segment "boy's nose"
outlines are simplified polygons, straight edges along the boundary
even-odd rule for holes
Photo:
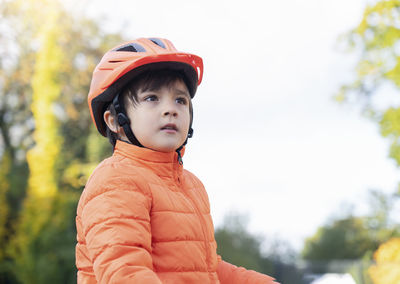
[[[173,103],[169,102],[167,103],[165,103],[163,115],[165,116],[169,116],[169,115],[173,116],[177,116],[178,113],[177,112],[176,107]]]
[[[164,111],[164,116],[170,116],[168,115],[177,116],[177,112],[174,110],[166,110],[168,111]]]

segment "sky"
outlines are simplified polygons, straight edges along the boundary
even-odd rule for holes
[[[378,189],[388,193],[394,191],[399,180],[399,172],[393,161],[388,158],[388,142],[381,137],[377,125],[360,114],[359,108],[354,105],[340,105],[332,99],[341,85],[354,79],[354,67],[357,60],[357,52],[349,54],[340,49],[339,37],[352,29],[360,22],[367,0],[347,0],[225,1],[190,1],[186,0],[152,1],[114,1],[98,0],[75,5],[75,9],[83,9],[88,16],[101,20],[104,30],[122,33],[126,38],[159,37],[170,39],[179,50],[197,54],[203,58],[205,68],[203,81],[194,99],[194,137],[189,141],[184,158],[184,166],[200,178],[208,191],[215,227],[220,226],[225,215],[236,211],[249,217],[249,231],[266,236],[266,240],[275,239],[289,242],[296,250],[301,250],[305,239],[311,236],[331,218],[345,214],[349,204],[354,204],[361,213],[366,207],[368,189]],[[387,87],[386,92],[393,95],[394,91]]]

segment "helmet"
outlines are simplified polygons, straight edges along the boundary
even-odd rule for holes
[[[88,96],[88,103],[92,119],[98,130],[104,136],[106,136],[106,127],[103,116],[106,107],[114,100],[125,85],[135,77],[142,73],[150,70],[165,69],[165,68],[180,71],[184,74],[185,80],[191,97],[194,97],[197,87],[201,82],[203,74],[203,63],[201,58],[195,55],[178,51],[169,40],[158,38],[141,38],[121,44],[115,47],[106,53],[94,70]]]

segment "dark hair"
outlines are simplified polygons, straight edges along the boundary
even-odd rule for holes
[[[135,107],[138,103],[137,95],[139,91],[143,92],[148,91],[156,91],[164,87],[169,87],[177,81],[182,81],[188,86],[186,78],[183,73],[175,70],[167,69],[160,69],[153,71],[148,71],[141,74],[132,80],[124,87],[120,93],[122,96],[125,106],[131,104]],[[119,138],[118,134],[109,129],[109,128],[106,124],[106,133],[109,140],[114,149],[116,142]],[[111,102],[107,107],[106,110],[109,110],[115,121],[117,123],[116,117],[117,117],[116,111],[114,106]],[[189,108],[192,121],[192,112],[193,112],[191,99],[189,101]]]

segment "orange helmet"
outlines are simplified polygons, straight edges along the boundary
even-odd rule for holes
[[[192,98],[194,97],[197,87],[201,82],[203,74],[203,63],[201,58],[195,55],[178,51],[169,40],[158,38],[141,38],[121,44],[115,47],[106,53],[94,70],[88,96],[88,103],[92,119],[98,130],[104,136],[106,136],[106,126],[103,117],[105,109],[113,100],[126,84],[139,74],[146,71],[166,68],[180,71],[184,74],[189,92]]]

